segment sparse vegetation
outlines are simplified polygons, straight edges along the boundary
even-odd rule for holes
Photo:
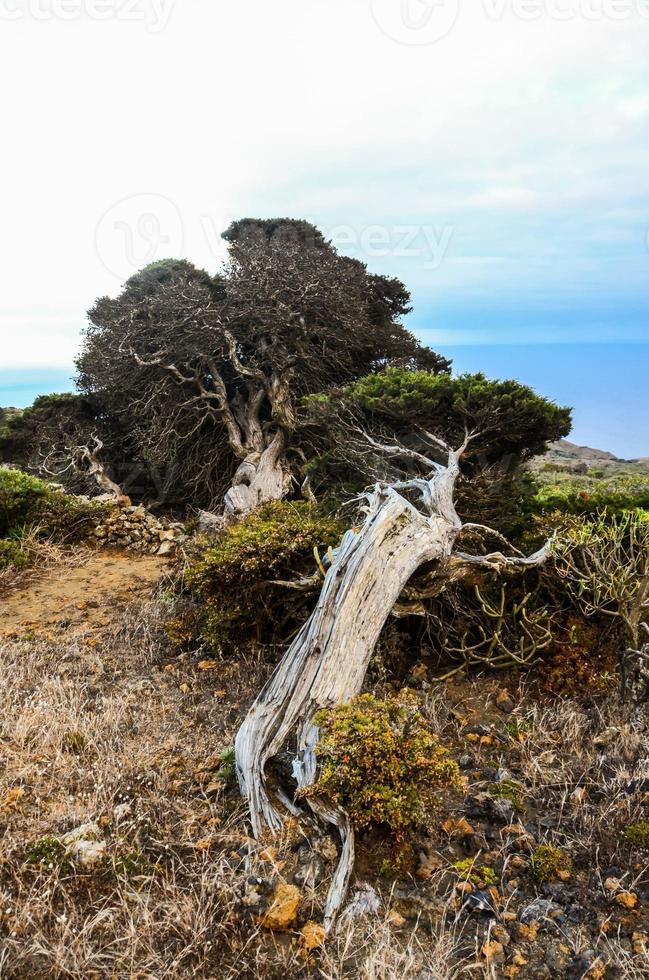
[[[625,842],[631,845],[635,848],[642,849],[649,849],[649,821],[642,821],[638,823],[632,824],[623,829],[621,836]]]
[[[570,427],[570,413],[517,382],[451,374],[449,362],[419,344],[399,322],[410,301],[405,287],[341,256],[309,223],[284,220],[235,222],[227,232],[231,262],[215,277],[177,259],[155,263],[129,279],[118,297],[97,300],[79,364],[82,394],[48,396],[23,413],[0,413],[0,456],[25,469],[0,468],[0,583],[5,601],[0,632],[0,972],[13,978],[192,977],[366,980],[574,977],[633,980],[645,970],[649,945],[649,826],[646,821],[649,688],[649,476],[639,467],[534,460]],[[112,494],[111,512],[45,481],[60,465],[67,490],[86,490],[91,475]],[[132,465],[139,481],[133,506],[116,482]]]
[[[535,849],[531,859],[530,867],[533,877],[540,883],[546,883],[554,881],[563,873],[570,873],[572,869],[572,858],[563,849],[549,845],[541,845]]]
[[[100,511],[97,506],[70,495],[58,491],[42,480],[15,469],[0,469],[0,533],[4,536],[19,532],[30,525],[38,526],[43,536],[52,536],[79,533],[90,525],[92,518]]]
[[[490,866],[477,864],[474,858],[464,858],[453,863],[453,867],[458,873],[462,880],[470,882],[480,888],[495,887],[498,882],[498,876],[496,871]]]

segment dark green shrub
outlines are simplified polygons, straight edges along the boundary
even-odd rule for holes
[[[19,470],[9,469],[0,469],[0,536],[4,537],[12,530],[36,521],[44,508],[52,492],[46,483]]]
[[[187,572],[185,581],[191,593],[202,602],[200,616],[202,637],[216,648],[227,648],[253,637],[260,642],[281,639],[299,617],[311,594],[317,593],[320,584],[314,581],[313,590],[292,590],[279,583],[318,573],[315,549],[325,550],[338,544],[346,527],[338,520],[324,513],[318,507],[303,501],[294,502],[278,501],[265,505],[229,528],[217,544],[209,547]]]
[[[52,836],[45,836],[31,843],[28,847],[25,855],[27,863],[44,866],[52,869],[69,870],[72,866],[71,861],[67,858],[65,845],[57,838]]]
[[[387,824],[394,832],[400,832],[425,819],[427,811],[435,804],[440,790],[458,786],[460,782],[459,770],[414,703],[405,697],[382,700],[368,694],[359,696],[350,704],[318,712],[315,720],[322,733],[316,750],[320,769],[318,780],[308,793],[315,796],[323,795],[346,809],[358,829],[375,824]]]

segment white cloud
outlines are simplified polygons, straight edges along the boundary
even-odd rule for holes
[[[11,96],[3,101],[0,365],[69,361],[87,308],[102,292],[114,292],[139,260],[181,250],[199,264],[214,268],[219,258],[218,229],[242,214],[303,214],[325,226],[416,225],[455,229],[445,260],[433,275],[418,262],[388,255],[374,264],[404,277],[414,287],[417,304],[462,302],[462,292],[508,298],[527,289],[530,295],[629,291],[647,301],[641,271],[649,268],[644,230],[649,224],[646,49],[649,22],[634,5],[626,19],[585,16],[586,2],[571,5],[576,15],[564,23],[551,16],[552,5],[541,4],[541,17],[525,21],[514,3],[494,7],[485,0],[463,0],[451,31],[435,44],[416,46],[395,43],[376,26],[368,0],[176,0],[175,6],[101,0],[112,16],[96,20],[88,0],[77,17],[35,17],[28,9],[50,11],[53,0],[31,0],[20,7],[27,15],[0,22],[0,83]],[[588,10],[607,11],[606,0],[588,0]],[[19,8],[18,0],[0,0],[6,11]],[[606,248],[627,250],[612,262]],[[126,18],[127,8],[144,16]]]

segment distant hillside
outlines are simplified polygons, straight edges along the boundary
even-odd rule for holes
[[[550,444],[548,452],[532,461],[532,468],[537,471],[542,470],[578,474],[597,473],[604,476],[624,472],[633,473],[649,471],[649,457],[630,460],[621,459],[607,451],[586,446],[580,446],[567,440],[563,439]]]

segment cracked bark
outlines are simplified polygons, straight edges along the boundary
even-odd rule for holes
[[[295,736],[298,742],[292,766],[298,795],[316,781],[318,729],[313,720],[318,710],[351,701],[361,690],[368,665],[383,626],[410,578],[422,564],[435,561],[442,572],[448,566],[449,576],[457,574],[458,563],[477,564],[494,569],[541,563],[545,557],[545,549],[530,558],[508,558],[499,553],[486,556],[454,555],[454,545],[463,528],[452,501],[464,445],[458,451],[449,451],[446,468],[427,460],[434,473],[427,479],[418,479],[388,486],[377,486],[367,497],[367,512],[362,527],[347,532],[334,555],[315,608],[254,703],[236,735],[235,748],[237,772],[241,791],[248,803],[253,834],[260,838],[266,826],[276,833],[283,823],[280,804],[287,806],[288,787],[270,787],[265,766]],[[317,818],[338,828],[342,844],[340,860],[332,881],[325,910],[325,926],[329,929],[345,897],[354,862],[354,833],[347,814],[327,799],[308,797],[308,805]],[[400,491],[408,489],[420,493],[424,511],[413,505]]]

